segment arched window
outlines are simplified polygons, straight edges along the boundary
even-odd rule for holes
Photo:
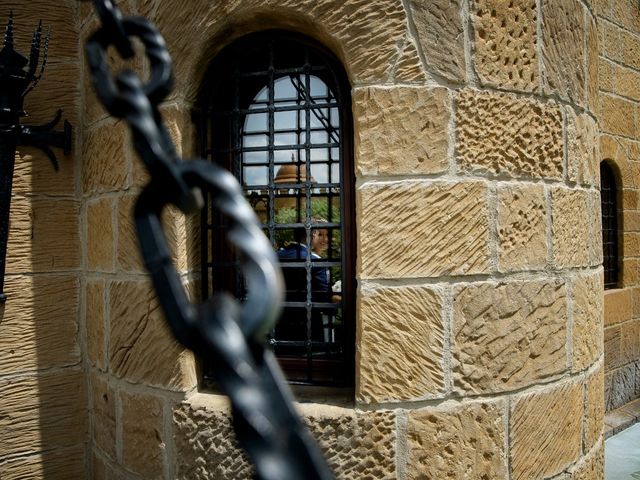
[[[617,215],[617,190],[615,177],[613,169],[606,161],[600,162],[601,190],[602,230],[603,257],[604,277],[604,289],[616,288],[618,284],[618,238]]]
[[[286,300],[283,315],[269,338],[289,381],[302,384],[349,385],[353,383],[355,233],[354,228],[354,185],[350,88],[344,69],[331,53],[311,39],[284,31],[268,31],[246,36],[227,47],[215,59],[209,71],[201,97],[201,149],[204,156],[232,171],[239,180],[280,260],[286,283]],[[245,295],[243,280],[237,268],[237,258],[224,238],[225,218],[208,213],[203,216],[203,251],[202,291],[208,296],[219,290],[230,290],[240,299]]]

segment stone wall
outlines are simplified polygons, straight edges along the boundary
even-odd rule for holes
[[[42,81],[26,98],[25,108],[29,116],[23,119],[24,124],[37,125],[49,122],[59,108],[64,109],[63,118],[69,120],[75,129],[73,151],[67,156],[56,150],[61,169],[56,173],[46,155],[35,149],[20,147],[16,158],[5,283],[8,300],[0,309],[0,478],[8,480],[21,478],[38,479],[81,478],[86,468],[85,461],[88,442],[88,418],[83,360],[84,330],[80,322],[83,255],[79,221],[80,201],[79,185],[81,140],[81,106],[80,61],[77,51],[78,39],[77,6],[74,0],[61,0],[52,10],[50,2],[36,1],[3,0],[0,4],[0,20],[3,35],[10,10],[14,12],[16,50],[28,58],[34,30],[42,18],[45,32],[51,26],[48,64]]]
[[[638,47],[640,40],[640,6],[635,2],[596,2],[601,46],[599,52],[601,153],[600,160],[605,160],[614,166],[620,192],[618,203],[619,213],[618,223],[619,233],[620,279],[618,288],[605,291],[604,301],[605,313],[605,409],[609,410],[619,407],[640,396],[640,305],[638,301],[640,293],[639,260],[638,240],[640,236],[640,226],[637,221],[639,213],[637,200],[640,184],[640,130],[638,114],[640,105],[640,54]]]
[[[156,22],[166,38],[176,65],[177,87],[163,111],[184,154],[192,152],[193,133],[188,114],[209,63],[225,44],[248,32],[266,28],[287,28],[310,35],[327,45],[344,62],[353,88],[358,236],[357,388],[349,398],[315,395],[298,406],[340,479],[496,478],[602,478],[603,353],[600,218],[598,183],[598,31],[592,4],[577,0],[406,0],[345,0],[156,1],[120,2]],[[87,93],[82,184],[82,216],[88,247],[85,289],[91,393],[93,474],[95,478],[250,478],[250,469],[232,439],[228,406],[223,398],[198,390],[193,359],[169,340],[134,251],[130,205],[141,184],[140,168],[129,152],[123,124],[106,117]],[[177,260],[189,281],[198,264],[190,222],[179,218],[170,219]],[[81,16],[84,36],[95,24],[84,9]]]

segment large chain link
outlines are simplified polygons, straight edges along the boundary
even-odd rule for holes
[[[272,352],[265,348],[266,334],[271,331],[279,314],[283,294],[282,279],[277,259],[237,181],[229,172],[201,158],[186,162],[180,159],[159,113],[158,107],[172,88],[172,65],[164,40],[153,24],[142,18],[124,17],[113,0],[92,0],[102,25],[87,41],[85,47],[94,87],[101,102],[112,115],[126,120],[131,129],[135,148],[150,174],[150,180],[138,198],[135,209],[135,222],[142,255],[171,331],[181,344],[213,363],[217,384],[229,396],[233,410],[233,422],[238,440],[255,466],[256,478],[267,480],[327,480],[333,477],[315,443],[294,410],[291,395]],[[241,252],[243,274],[247,283],[248,299],[240,305],[230,294],[219,294],[199,305],[191,303],[172,260],[160,219],[163,208],[173,204],[186,213],[193,213],[202,207],[201,191],[211,195],[212,205],[229,218],[231,226],[227,240]],[[114,78],[109,70],[106,49],[114,45],[122,57],[131,57],[134,53],[131,40],[135,36],[142,44],[151,67],[150,79],[144,84],[134,72],[124,71]]]

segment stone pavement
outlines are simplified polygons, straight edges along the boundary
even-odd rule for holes
[[[635,425],[614,435],[605,441],[605,480],[640,480],[640,423],[636,423]]]

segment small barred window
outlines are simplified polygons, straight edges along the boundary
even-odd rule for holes
[[[617,214],[617,190],[615,178],[612,167],[607,162],[601,162],[600,166],[601,186],[602,233],[604,278],[604,289],[616,288],[618,285],[618,237]]]

